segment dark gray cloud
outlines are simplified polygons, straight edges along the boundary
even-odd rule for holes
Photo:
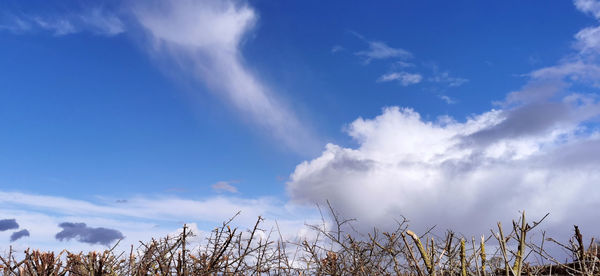
[[[25,237],[29,237],[30,235],[29,231],[26,229],[22,229],[24,230],[17,231],[12,234],[10,238],[10,241],[13,242],[21,238]]]
[[[600,139],[596,138],[597,139],[591,139],[577,143],[568,144],[559,148],[555,149],[547,155],[543,155],[537,158],[536,162],[551,167],[558,169],[567,169],[572,170],[584,168],[595,169],[600,167]]]
[[[504,107],[502,114],[503,120],[499,123],[476,132],[464,138],[464,143],[483,146],[506,139],[511,139],[541,135],[548,135],[557,128],[566,129],[584,125],[586,123],[599,120],[600,112],[600,97],[596,94],[585,94],[569,92],[569,85],[560,80],[551,79],[543,81],[539,80],[531,81],[520,90],[509,94],[504,101],[498,104]]]
[[[498,124],[474,133],[465,140],[486,145],[493,142],[508,138],[512,139],[526,136],[542,134],[562,123],[569,123],[572,113],[569,105],[561,102],[547,102],[543,103],[532,104],[519,107],[512,110],[505,111],[505,120]]]
[[[15,219],[2,219],[4,220],[0,220],[0,231],[4,231],[14,229],[18,229],[19,227],[19,226]]]
[[[552,79],[548,80],[541,80],[531,81],[519,90],[509,93],[506,97],[505,101],[500,103],[502,106],[507,107],[516,104],[526,104],[546,101],[555,97],[560,94],[565,92],[569,85],[561,80]]]
[[[109,245],[113,242],[120,239],[124,238],[123,234],[117,230],[99,227],[100,228],[95,228],[89,227],[84,223],[78,223],[64,222],[59,225],[63,230],[56,234],[55,237],[59,241],[75,239],[80,242],[91,244],[96,244]]]

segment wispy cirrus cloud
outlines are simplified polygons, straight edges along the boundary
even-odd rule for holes
[[[385,74],[380,77],[377,81],[380,82],[384,82],[397,81],[403,86],[407,86],[420,83],[421,82],[423,78],[420,74],[404,72],[394,72],[386,74]]]
[[[149,38],[149,50],[153,56],[157,56],[180,68],[183,72],[207,85],[211,89],[229,101],[244,117],[251,118],[252,122],[282,142],[288,147],[298,151],[304,151],[314,145],[315,137],[306,125],[301,122],[290,108],[273,91],[245,66],[241,50],[243,40],[253,27],[258,19],[256,12],[245,2],[208,0],[198,1],[185,0],[168,2],[154,1],[140,2],[133,6],[132,12],[137,20],[147,33]]]
[[[237,183],[240,181],[218,181],[218,182],[212,185],[213,190],[218,191],[216,192],[221,192],[238,193],[238,191],[236,187],[232,185],[235,183]]]
[[[368,50],[359,51],[355,53],[358,56],[362,57],[365,63],[369,64],[372,60],[381,59],[399,58],[404,59],[411,58],[412,54],[408,51],[400,48],[394,48],[381,41],[367,41],[369,48]]]
[[[427,80],[431,82],[445,84],[449,86],[450,87],[457,87],[461,86],[469,81],[468,79],[464,78],[455,77],[451,77],[448,72],[437,72]]]
[[[74,13],[47,14],[43,15],[39,14],[12,13],[6,13],[1,17],[0,30],[4,29],[16,33],[31,33],[44,31],[49,32],[56,36],[61,36],[73,34],[86,31],[99,35],[112,36],[120,34],[126,31],[125,25],[119,16],[115,13],[102,8],[93,6],[84,8]]]
[[[432,86],[437,87],[427,90],[443,91],[448,88],[452,88],[459,87],[467,83],[469,80],[465,78],[450,76],[448,71],[440,72],[438,66],[429,62],[423,64],[418,66],[415,62],[408,62],[416,57],[410,51],[400,48],[391,47],[386,42],[375,40],[369,40],[363,35],[353,31],[348,32],[368,45],[368,49],[353,53],[362,59],[364,65],[368,65],[374,60],[392,60],[388,62],[390,70],[375,80],[379,83],[395,81],[400,85],[405,87],[421,83],[427,83]],[[453,104],[457,102],[448,96],[439,93],[438,98],[449,104]],[[335,45],[332,49],[332,53],[338,52],[343,48],[339,45]]]
[[[124,203],[118,203],[114,200],[102,203],[95,203],[88,201],[59,197],[13,192],[6,192],[0,191],[0,206],[7,208],[24,208],[30,210],[44,211],[45,209],[71,216],[81,216],[86,215],[108,217],[127,217],[139,219],[154,219],[160,217],[172,221],[191,219],[210,220],[218,221],[231,215],[231,210],[237,210],[246,213],[256,214],[261,212],[268,213],[269,209],[279,201],[268,197],[252,199],[234,198],[220,196],[207,198],[202,200],[196,200],[173,197],[140,197],[128,198]],[[251,223],[254,218],[242,216],[241,218],[248,218]],[[11,220],[10,226],[15,227]]]
[[[439,97],[448,104],[456,104],[457,102],[456,100],[446,95],[440,95]]]
[[[339,45],[334,45],[331,49],[331,53],[336,53],[342,51],[346,50],[345,49],[345,48]]]
[[[362,58],[365,64],[369,64],[372,60],[382,60],[394,58],[399,59],[408,59],[413,57],[412,53],[404,49],[400,48],[391,47],[386,43],[382,41],[372,40],[368,39],[363,35],[357,32],[353,31],[348,31],[348,33],[356,37],[364,42],[368,45],[368,49],[355,52],[354,55],[358,56]],[[337,45],[334,47],[341,47],[343,46]]]
[[[413,63],[402,61],[397,61],[392,64],[392,67],[407,68],[414,67],[417,66]]]
[[[206,87],[228,102],[240,116],[271,138],[278,140],[283,147],[301,153],[312,151],[318,139],[310,127],[301,120],[282,96],[274,91],[252,71],[248,67],[245,63],[242,51],[243,42],[252,31],[258,19],[256,11],[245,1],[225,0],[206,0],[160,1],[127,1],[116,7],[95,6],[91,4],[75,10],[43,14],[6,13],[0,25],[0,29],[25,34],[41,31],[49,32],[56,36],[69,35],[85,31],[107,36],[112,36],[123,33],[129,33],[136,38],[144,38],[139,42],[142,46],[165,72],[177,72],[186,78]]]

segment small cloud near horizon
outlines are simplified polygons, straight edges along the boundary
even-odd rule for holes
[[[89,227],[84,223],[78,223],[65,222],[58,224],[63,230],[57,233],[54,237],[59,241],[75,239],[80,242],[84,243],[93,244],[100,244],[108,246],[115,241],[124,238],[123,234],[118,230],[99,227],[97,228]]]
[[[8,230],[17,229],[19,228],[19,224],[16,221],[16,219],[4,219],[0,220],[0,231],[4,231]]]
[[[26,229],[22,229],[24,230],[17,231],[13,233],[12,234],[10,237],[10,241],[13,242],[20,239],[25,237],[29,237],[30,235],[29,231]]]

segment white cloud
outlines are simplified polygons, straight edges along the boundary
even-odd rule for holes
[[[79,16],[79,20],[85,24],[89,26],[92,31],[98,34],[102,34],[110,36],[115,35],[122,33],[126,31],[125,25],[119,17],[115,14],[103,9],[97,8],[92,8]]]
[[[53,32],[55,35],[59,36],[71,34],[78,32],[75,27],[71,22],[71,21],[63,18],[49,19],[38,17],[36,17],[32,20],[43,29]]]
[[[375,59],[401,58],[405,59],[412,57],[411,53],[403,49],[399,48],[393,48],[389,46],[385,43],[380,41],[367,41],[369,48],[368,50],[362,51],[357,52],[356,55],[363,57],[366,63],[368,63]]]
[[[566,78],[569,80],[583,82],[592,85],[596,87],[600,87],[600,83],[598,80],[600,77],[600,67],[597,62],[600,51],[600,25],[590,27],[586,27],[575,34],[575,40],[574,45],[577,52],[565,58],[557,65],[539,69],[531,73],[531,77],[540,79],[557,78],[557,79]],[[576,0],[575,4],[578,9],[584,12],[593,14],[600,21],[600,2],[593,0]]]
[[[121,19],[115,14],[106,10],[96,7],[92,7],[79,11],[75,13],[39,15],[16,15],[5,13],[3,17],[4,24],[0,25],[0,29],[4,29],[14,33],[26,33],[38,31],[52,32],[55,36],[61,36],[73,34],[85,31],[88,31],[98,35],[113,36],[125,32],[125,26]]]
[[[243,118],[259,126],[260,130],[279,140],[286,147],[299,152],[305,152],[314,149],[316,138],[307,125],[302,123],[288,105],[264,84],[244,63],[241,47],[244,38],[254,26],[258,18],[256,11],[242,1],[228,0],[183,0],[181,1],[133,1],[124,3],[118,8],[104,8],[93,6],[83,9],[56,14],[29,16],[8,16],[10,24],[1,25],[0,28],[17,33],[23,33],[44,30],[60,36],[86,31],[101,35],[112,36],[127,31],[133,33],[142,28],[146,34],[146,40],[142,42],[152,56],[166,66],[165,71],[173,74],[175,68],[178,73],[199,81],[212,91],[222,96],[231,103]],[[139,22],[139,26],[130,22]],[[144,36],[136,35],[137,39]]]
[[[127,199],[123,204],[112,201],[101,204],[94,203],[87,201],[59,197],[13,192],[0,192],[0,204],[14,208],[22,207],[27,209],[40,211],[49,210],[69,215],[86,216],[128,217],[142,219],[163,219],[169,221],[188,220],[201,220],[218,221],[231,215],[232,210],[242,211],[249,214],[272,213],[270,208],[278,202],[270,198],[247,199],[223,197],[214,197],[201,200],[184,199],[175,197],[136,197]]]
[[[521,126],[518,121],[510,119],[516,110],[493,110],[471,118],[463,123],[451,122],[430,122],[423,120],[413,109],[386,108],[381,115],[373,119],[358,119],[350,125],[348,132],[360,145],[356,148],[347,148],[329,143],[320,157],[298,165],[287,184],[290,197],[295,202],[314,203],[329,199],[346,217],[356,217],[365,226],[387,226],[402,214],[412,220],[414,226],[422,228],[433,223],[461,231],[479,233],[494,225],[495,220],[506,220],[516,215],[518,210],[526,210],[536,218],[550,211],[555,222],[592,224],[591,213],[579,211],[599,209],[600,190],[596,189],[600,174],[597,168],[600,164],[600,135],[581,132],[580,122],[551,124],[542,129],[525,124]],[[521,116],[541,116],[541,114],[525,114]]]
[[[305,150],[311,147],[314,140],[313,136],[288,107],[269,90],[244,64],[240,49],[243,37],[253,28],[258,17],[255,11],[247,5],[237,1],[228,1],[208,0],[198,1],[185,0],[181,1],[158,2],[160,1],[140,2],[132,8],[134,15],[149,35],[152,54],[180,67],[184,73],[189,73],[215,91],[222,95],[234,105],[242,114],[276,138],[280,139],[285,145],[299,151]]]
[[[73,251],[84,251],[102,249],[102,245],[92,245],[71,241],[59,242],[54,239],[54,235],[60,231],[58,224],[64,222],[82,222],[91,227],[104,227],[121,231],[126,238],[121,244],[125,249],[131,244],[167,235],[185,223],[194,225],[201,233],[209,231],[234,215],[238,211],[242,211],[234,223],[244,229],[253,225],[259,215],[267,219],[263,229],[273,228],[276,219],[282,227],[282,232],[286,238],[293,238],[304,231],[304,223],[316,221],[314,210],[291,205],[268,197],[250,199],[220,196],[194,200],[174,197],[138,197],[128,198],[126,203],[116,203],[113,199],[102,202],[93,202],[62,197],[14,192],[0,191],[0,218],[16,218],[21,228],[30,230],[30,237],[18,240],[11,244],[18,250],[31,246],[42,249],[59,250],[66,248]],[[9,241],[10,231],[0,232],[0,240]]]
[[[0,22],[0,30],[5,30],[14,33],[20,33],[29,31],[32,29],[32,25],[30,21],[31,20],[25,20],[19,17],[9,14],[5,13],[3,17],[0,17],[1,21]]]
[[[453,77],[449,76],[449,72],[445,72],[439,73],[435,72],[433,76],[429,78],[429,81],[437,83],[444,83],[451,87],[457,87],[462,85],[468,82],[470,80],[463,78]]]
[[[454,104],[458,102],[454,99],[446,95],[441,95],[438,97],[448,104]]]
[[[574,87],[586,86],[599,87],[600,68],[596,61],[596,32],[583,30],[576,37],[583,47],[554,66],[539,69],[528,74],[530,79],[520,90],[510,93],[498,105],[502,109],[494,109],[472,116],[461,122],[447,116],[437,121],[427,121],[411,108],[391,107],[384,109],[381,115],[371,119],[358,118],[347,129],[348,133],[358,144],[357,148],[328,144],[320,156],[298,165],[287,183],[287,189],[292,201],[298,203],[312,203],[330,200],[338,210],[348,217],[357,217],[364,227],[394,225],[393,219],[403,215],[412,220],[412,226],[423,229],[436,223],[441,229],[451,228],[468,235],[485,233],[498,220],[506,221],[516,216],[519,210],[526,210],[532,219],[541,217],[547,212],[552,213],[545,227],[559,231],[569,231],[565,225],[577,224],[587,229],[597,229],[600,225],[595,218],[595,210],[600,209],[600,191],[597,187],[600,180],[600,134],[597,123],[600,119],[600,96],[598,92],[585,93],[574,91]],[[468,80],[450,77],[447,73],[438,73],[429,80],[455,86],[463,84]],[[575,1],[579,8],[597,15],[600,6],[594,1]]]
[[[415,64],[403,61],[396,61],[393,65],[393,66],[402,68],[415,67]]]
[[[404,72],[391,72],[393,73],[388,73],[381,76],[377,81],[379,82],[383,82],[396,81],[400,82],[402,86],[407,86],[420,83],[421,82],[423,78],[420,74]]]
[[[403,87],[420,83],[424,80],[450,87],[458,87],[470,81],[465,78],[455,77],[451,77],[448,72],[439,72],[438,66],[434,64],[425,64],[425,66],[430,67],[434,73],[429,77],[420,73],[409,73],[404,71],[408,68],[418,67],[413,63],[405,61],[414,57],[412,53],[406,50],[399,48],[395,48],[388,46],[385,42],[379,41],[371,41],[361,34],[353,31],[348,32],[369,45],[369,49],[354,53],[363,59],[365,64],[369,64],[372,60],[379,59],[397,59],[389,64],[393,72],[386,73],[376,80],[379,82],[398,81]],[[341,46],[335,46],[332,50],[333,54],[341,50]],[[449,98],[441,98],[448,102]]]
[[[584,52],[598,52],[600,49],[600,27],[589,27],[584,29],[583,29],[576,34],[575,37],[577,40],[576,46],[580,48]]]
[[[331,53],[335,53],[345,50],[345,48],[339,45],[336,45],[331,48]]]
[[[600,2],[599,2],[595,0],[575,0],[574,3],[576,7],[576,8],[585,13],[588,13],[599,19],[600,19]]]

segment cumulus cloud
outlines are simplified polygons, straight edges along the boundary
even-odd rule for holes
[[[88,227],[85,223],[76,223],[64,222],[59,225],[63,230],[56,234],[55,238],[60,241],[74,239],[82,243],[107,245],[107,246],[116,241],[124,238],[123,234],[120,231],[101,227],[97,228]]]
[[[600,117],[600,96],[598,92],[576,91],[583,87],[594,89],[598,87],[598,64],[592,46],[576,48],[577,52],[561,60],[558,64],[531,72],[528,81],[521,89],[508,93],[505,99],[495,103],[497,108],[473,115],[462,121],[446,116],[437,120],[426,120],[412,108],[390,107],[383,109],[382,114],[374,118],[358,118],[345,129],[358,145],[352,148],[329,143],[320,156],[298,165],[287,183],[287,190],[293,202],[314,204],[328,199],[344,216],[357,218],[367,227],[394,224],[393,218],[403,215],[411,219],[414,226],[424,228],[433,223],[465,233],[482,233],[498,220],[509,220],[525,209],[534,219],[550,212],[549,227],[577,224],[584,225],[589,229],[600,227],[591,210],[600,209],[600,190],[596,187],[600,181],[600,132],[597,127]],[[468,81],[442,73],[430,80],[458,86]],[[577,1],[578,8],[596,13],[596,2]],[[584,38],[590,41],[597,39],[594,32]]]
[[[26,229],[22,229],[24,230],[17,231],[13,233],[12,234],[10,237],[10,241],[13,242],[20,239],[24,237],[29,237],[30,235],[29,231]]]
[[[250,6],[238,1],[203,0],[199,1],[185,0],[181,1],[159,1],[141,2],[133,7],[133,13],[150,37],[152,54],[166,59],[180,67],[209,86],[214,91],[218,92],[230,101],[243,115],[262,127],[289,147],[300,151],[312,146],[313,136],[284,102],[276,97],[268,87],[245,67],[240,49],[243,39],[254,26],[258,18],[257,14]]]
[[[13,229],[17,229],[19,228],[19,224],[16,221],[16,219],[4,219],[0,220],[0,231],[4,231]]]
[[[236,181],[218,181],[218,182],[212,185],[213,190],[218,191],[216,192],[221,192],[238,193],[238,191],[236,187],[231,184],[236,183],[238,182]]]
[[[403,86],[407,86],[420,83],[421,82],[423,78],[420,74],[404,72],[391,72],[393,73],[388,73],[381,76],[377,81],[380,82],[384,82],[397,81]]]
[[[560,127],[550,124],[529,133],[522,130],[514,136],[487,132],[505,123],[511,111],[493,110],[473,117],[462,123],[446,120],[435,122],[423,120],[417,112],[407,108],[389,107],[381,115],[372,119],[358,119],[350,125],[348,132],[359,144],[359,148],[347,148],[329,143],[321,156],[297,166],[288,183],[288,191],[293,201],[308,203],[321,202],[328,198],[345,216],[356,217],[366,225],[385,225],[401,215],[408,216],[418,226],[434,223],[462,231],[468,229],[483,231],[497,220],[514,216],[518,210],[526,210],[537,216],[550,211],[556,220],[569,219],[580,222],[590,214],[579,210],[597,210],[600,194],[595,187],[600,179],[600,174],[597,170],[600,160],[594,151],[585,152],[583,148],[600,146],[600,134],[583,132],[578,124]],[[577,166],[563,161],[566,159],[577,160]]]

